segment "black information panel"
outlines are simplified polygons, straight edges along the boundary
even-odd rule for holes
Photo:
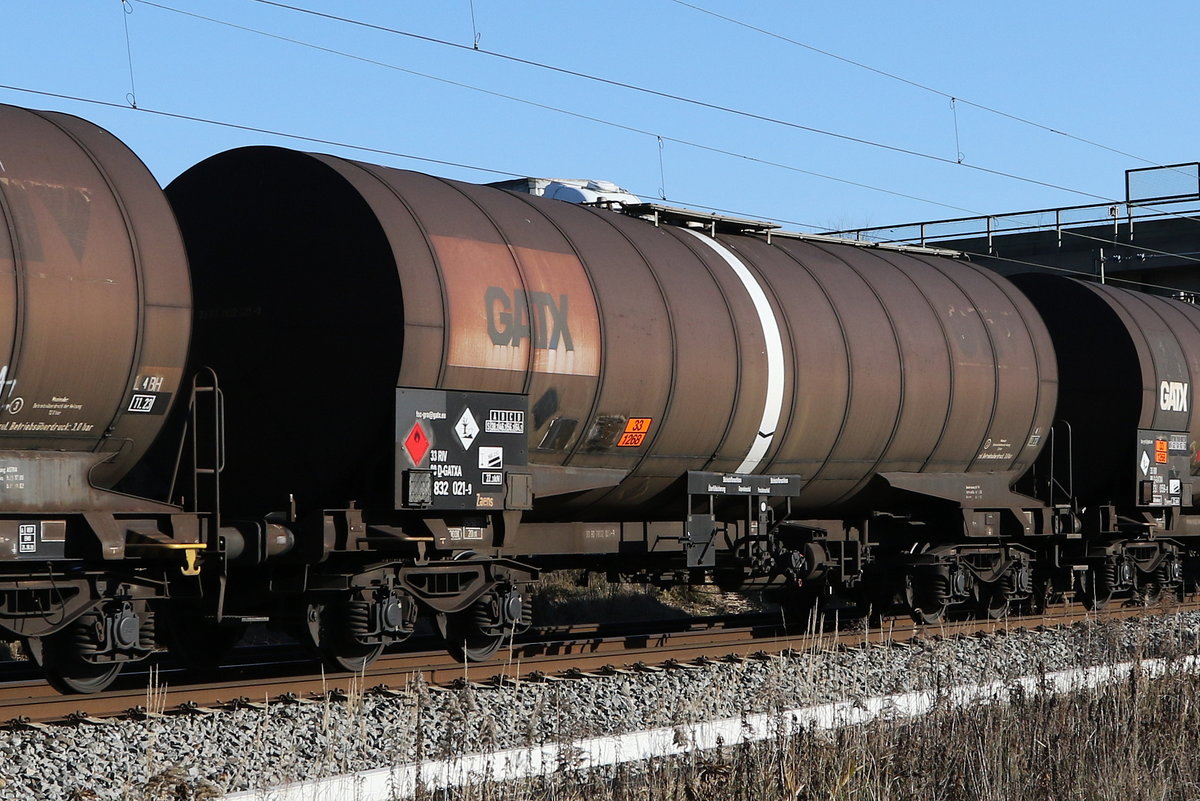
[[[692,471],[687,473],[688,493],[694,495],[741,495],[762,497],[767,496],[797,496],[802,486],[802,478],[798,475],[766,475],[732,474]]]
[[[1149,430],[1139,430],[1137,456],[1138,500],[1139,506],[1170,507],[1191,506],[1191,477],[1192,447],[1187,433]]]
[[[401,508],[417,506],[437,510],[499,510],[505,507],[506,473],[511,468],[524,468],[527,464],[527,397],[520,395],[399,388],[396,395],[396,507]]]

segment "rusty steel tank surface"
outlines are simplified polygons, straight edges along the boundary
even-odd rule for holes
[[[0,448],[6,450],[110,453],[90,474],[96,486],[109,487],[136,462],[161,428],[166,411],[177,394],[191,327],[190,290],[185,254],[172,213],[154,177],[128,148],[101,128],[73,116],[0,105],[0,323]]]
[[[630,216],[336,158],[271,148],[246,148],[215,156],[186,172],[166,190],[189,242],[197,303],[196,358],[215,366],[227,391],[228,465],[249,465],[260,494],[232,498],[247,510],[281,508],[290,493],[304,506],[344,504],[357,481],[370,480],[380,502],[390,497],[394,454],[393,407],[396,386],[525,394],[529,400],[528,449],[532,465],[628,470],[620,484],[537,501],[534,509],[582,518],[653,513],[667,491],[679,492],[686,470],[800,474],[805,481],[799,508],[821,510],[861,505],[874,477],[882,473],[1020,474],[1031,464],[1052,418],[1057,379],[1052,344],[1032,305],[1004,279],[964,263],[928,256],[779,237],[729,236],[650,223]],[[248,480],[226,475],[226,488],[250,484]]]

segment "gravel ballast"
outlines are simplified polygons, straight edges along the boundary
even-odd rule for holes
[[[1079,624],[1072,628],[953,639],[931,637],[909,644],[856,648],[598,678],[540,683],[526,681],[510,687],[443,690],[418,683],[395,695],[355,695],[347,700],[305,704],[272,703],[265,710],[251,708],[92,725],[0,732],[0,799],[102,799],[207,798],[230,792],[488,750],[567,741],[586,737],[787,709],[824,702],[1019,677],[1144,657],[1196,654],[1200,635],[1200,612],[1102,624]]]

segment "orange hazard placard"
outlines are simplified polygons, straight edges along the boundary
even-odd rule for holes
[[[1166,464],[1168,461],[1168,442],[1164,440],[1155,440],[1155,462],[1159,464]]]
[[[628,419],[625,429],[617,444],[618,447],[637,447],[642,445],[651,426],[652,422],[652,418],[645,418],[636,417]]]

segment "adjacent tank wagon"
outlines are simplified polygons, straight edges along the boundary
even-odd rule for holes
[[[184,249],[171,211],[153,176],[130,150],[101,128],[69,115],[0,106],[0,624],[8,635],[25,638],[30,652],[64,690],[92,690],[106,685],[125,661],[146,657],[156,645],[140,631],[153,628],[152,605],[167,595],[166,573],[194,572],[201,543],[199,521],[174,507],[109,491],[145,454],[178,397],[191,329],[191,291]],[[100,661],[86,655],[109,645]]]
[[[136,464],[159,430],[180,383],[191,328],[189,271],[172,213],[153,177],[132,152],[107,132],[74,116],[0,106],[0,209],[0,321],[0,443],[5,451],[40,452],[80,479],[90,472],[95,485],[108,488]],[[59,487],[4,488],[5,503],[54,504]]]
[[[1181,541],[1163,535],[1190,537],[1200,532],[1200,518],[1193,513],[1200,419],[1195,413],[1200,362],[1200,311],[1191,303],[1045,273],[1015,279],[1045,319],[1055,345],[1063,383],[1059,398],[1055,434],[1057,454],[1044,472],[1056,478],[1045,490],[1052,503],[1074,503],[1078,513],[1070,525],[1076,533],[1109,532],[1108,536],[1090,538],[1086,560],[1093,568],[1081,577],[1087,597],[1104,600],[1133,593],[1153,596],[1182,584],[1188,550]]]

